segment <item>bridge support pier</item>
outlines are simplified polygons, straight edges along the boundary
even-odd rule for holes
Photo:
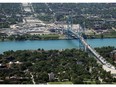
[[[84,50],[86,53],[87,51],[87,47],[85,45]]]
[[[84,50],[84,47],[81,42],[79,38],[79,49]]]
[[[87,51],[87,47],[83,45],[83,44],[79,38],[79,49],[80,49],[86,52]]]

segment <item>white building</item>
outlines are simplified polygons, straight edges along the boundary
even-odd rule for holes
[[[52,72],[47,74],[49,75],[49,81],[51,81],[55,79],[54,77],[54,73]]]

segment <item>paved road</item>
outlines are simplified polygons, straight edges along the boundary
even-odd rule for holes
[[[36,84],[34,80],[34,77],[31,71],[30,73],[33,84]]]

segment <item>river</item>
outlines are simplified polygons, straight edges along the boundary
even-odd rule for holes
[[[17,50],[26,50],[30,49],[31,50],[35,50],[39,48],[42,48],[46,50],[55,49],[63,49],[70,48],[68,49],[73,48],[78,48],[79,46],[79,41],[77,40],[27,40],[25,41],[4,41],[2,42],[1,40],[0,45],[0,53],[3,53],[5,51],[12,50],[16,51]],[[107,38],[105,39],[88,39],[86,40],[88,43],[89,44],[93,47],[97,47],[108,46],[112,46],[116,47],[116,38]]]

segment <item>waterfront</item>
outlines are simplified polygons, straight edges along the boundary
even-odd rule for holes
[[[0,42],[0,53],[3,53],[5,51],[12,50],[16,51],[17,50],[29,50],[27,49],[31,50],[35,50],[39,48],[42,48],[46,50],[55,49],[59,49],[57,50],[62,49],[70,48],[68,49],[73,48],[78,48],[79,46],[79,41],[77,40],[35,40],[29,41],[31,40],[27,40],[25,41],[8,41]],[[109,46],[115,46],[116,48],[116,38],[108,38],[104,39],[87,39],[88,45],[89,43],[92,47],[96,47]]]

